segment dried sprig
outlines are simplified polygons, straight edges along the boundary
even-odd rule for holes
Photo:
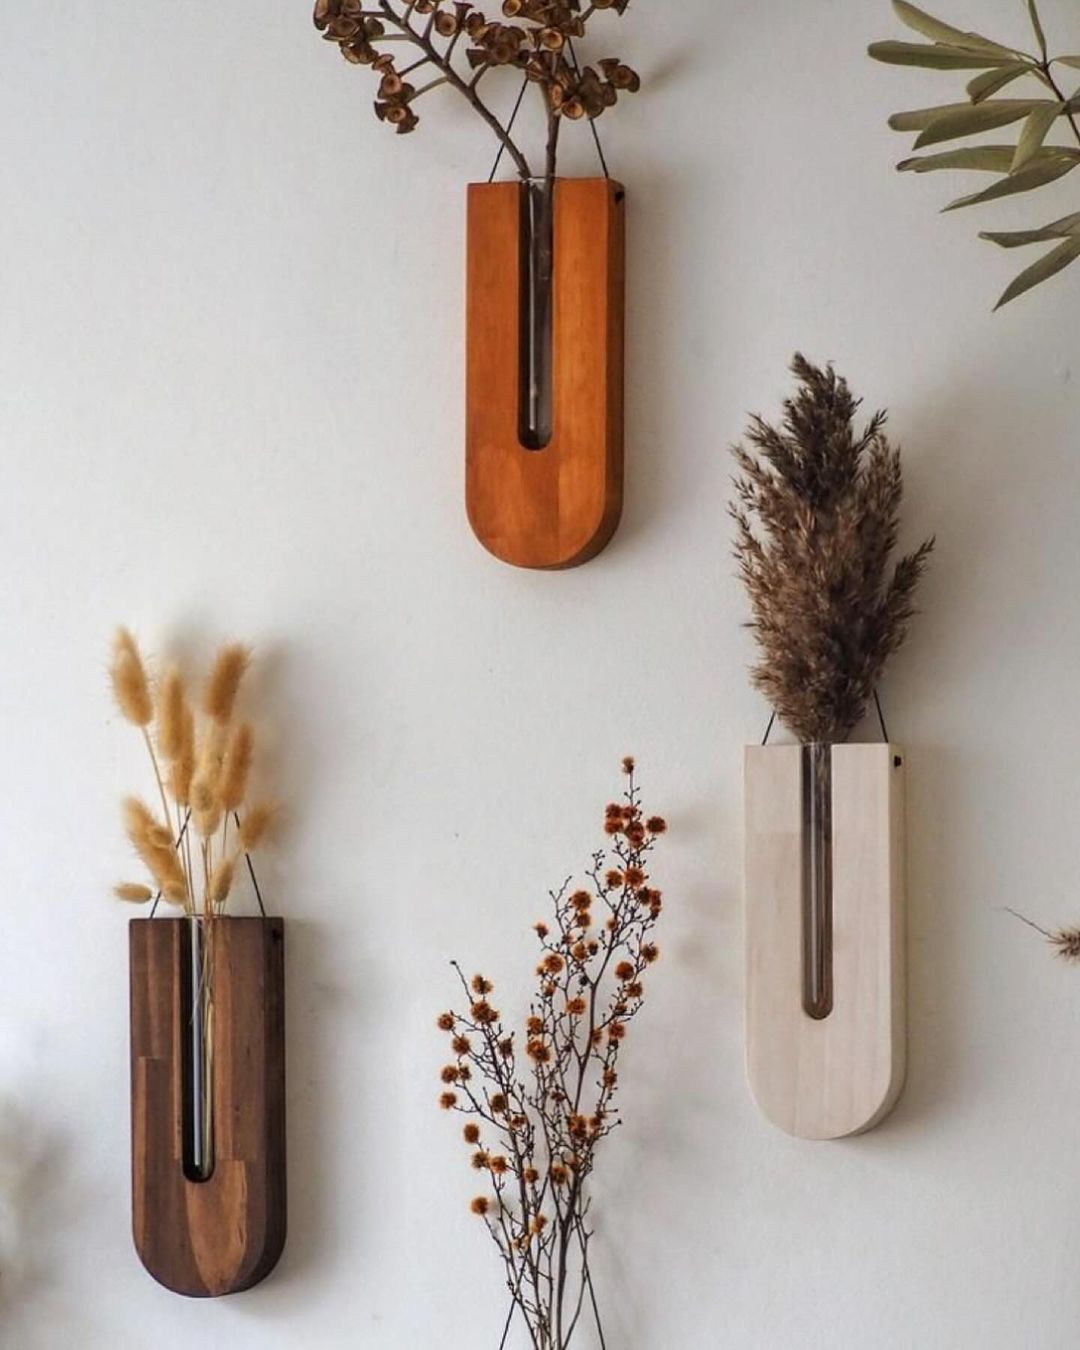
[[[263,802],[244,810],[254,750],[254,735],[249,723],[231,724],[241,684],[251,659],[249,649],[237,643],[228,644],[217,653],[203,693],[201,718],[197,718],[188,696],[186,683],[178,668],[169,667],[155,690],[135,641],[126,629],[117,631],[110,674],[116,701],[125,717],[141,730],[150,756],[161,800],[160,817],[139,798],[129,797],[124,804],[124,822],[130,843],[153,880],[153,887],[128,881],[114,888],[117,898],[134,905],[161,899],[182,908],[189,916],[210,919],[223,912],[231,893],[238,858],[255,850],[268,835],[273,811]],[[228,836],[231,822],[237,826],[235,843]]]
[[[641,85],[636,73],[616,57],[581,66],[574,48],[575,40],[584,38],[594,13],[610,10],[622,15],[629,0],[503,0],[500,20],[491,20],[475,4],[459,0],[316,0],[313,22],[327,40],[337,44],[348,63],[371,67],[379,78],[375,115],[402,135],[418,126],[417,103],[425,93],[446,85],[465,97],[498,139],[524,180],[533,177],[528,158],[478,91],[487,74],[498,67],[512,69],[541,93],[548,126],[545,176],[554,177],[560,124],[565,120],[594,120],[617,102],[620,93],[635,92]],[[391,47],[403,43],[411,58],[400,66]]]
[[[1080,964],[1080,927],[1069,927],[1053,930],[1048,930],[1013,908],[1006,906],[1006,911],[1043,936],[1054,949],[1056,954],[1071,964]]]
[[[927,43],[895,41],[873,42],[868,51],[874,59],[892,64],[943,70],[979,70],[967,83],[967,101],[897,113],[888,120],[894,130],[917,133],[914,149],[939,145],[1015,124],[1019,129],[1015,144],[977,144],[904,159],[897,167],[903,171],[970,170],[998,175],[989,187],[950,202],[945,211],[993,201],[1046,186],[1072,172],[1080,163],[1080,88],[1067,95],[1055,67],[1080,68],[1080,55],[1051,56],[1035,0],[1023,0],[1038,50],[1033,53],[946,24],[904,0],[893,0],[893,9],[904,24],[931,41]],[[998,301],[996,309],[1059,272],[1080,257],[1080,212],[1062,217],[1041,228],[1021,231],[981,232],[980,237],[1008,249],[1045,242],[1053,246],[1012,281]],[[1023,81],[1033,81],[1040,87],[1036,98],[1026,86],[1023,97],[995,98],[996,94]],[[1062,122],[1077,145],[1060,144],[1051,139]]]
[[[754,416],[746,437],[755,454],[739,445],[733,451],[741,473],[734,482],[738,500],[731,509],[736,525],[735,552],[752,607],[752,624],[762,658],[751,674],[755,684],[789,728],[804,742],[842,742],[859,722],[885,664],[902,643],[913,611],[913,595],[934,544],[932,538],[888,570],[897,537],[902,491],[900,456],[884,436],[885,413],[875,413],[861,432],[854,425],[859,402],[830,366],[821,370],[796,353],[791,368],[801,388],[786,404],[779,429]]]
[[[586,1306],[599,1318],[589,1260],[591,1238],[589,1185],[598,1145],[622,1123],[617,1104],[620,1059],[627,1032],[644,1004],[646,971],[660,956],[653,932],[662,909],[662,894],[649,883],[648,857],[666,826],[662,818],[643,813],[632,759],[623,762],[628,781],[622,801],[607,806],[603,829],[614,841],[612,854],[594,853],[586,885],[574,887],[569,881],[551,895],[552,918],[534,925],[540,946],[535,993],[522,1029],[512,1030],[493,1003],[494,983],[481,973],[469,979],[455,962],[465,1001],[465,1011],[446,1011],[437,1018],[438,1028],[449,1035],[451,1057],[440,1070],[440,1108],[468,1117],[462,1132],[472,1168],[487,1177],[487,1192],[471,1199],[470,1212],[483,1219],[503,1261],[512,1309],[525,1320],[534,1346],[567,1350]]]

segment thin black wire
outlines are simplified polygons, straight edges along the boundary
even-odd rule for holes
[[[179,850],[187,831],[191,815],[190,807],[185,816],[184,821],[174,846],[175,850]],[[162,896],[160,888],[154,898],[150,912],[149,918],[153,918],[160,903]]]
[[[596,147],[604,178],[609,179],[611,177],[600,139],[595,117],[589,119],[589,124]],[[572,39],[567,39],[567,46],[575,72],[580,76],[581,70]]]
[[[890,740],[881,700],[875,688],[873,695],[874,702],[883,740],[887,744]],[[778,715],[773,711],[769,719],[766,730],[761,742],[762,747],[767,744]]]
[[[512,130],[522,104],[529,81],[527,75],[524,79],[511,116],[505,131],[508,137]],[[487,182],[493,182],[505,149],[505,143],[500,141],[499,148]]]
[[[260,890],[251,858],[249,854],[245,849],[244,855],[250,877],[255,893],[261,916],[264,920],[267,916]],[[242,828],[238,813],[234,811],[233,816],[234,822],[238,831]]]

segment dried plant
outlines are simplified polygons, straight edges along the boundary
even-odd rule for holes
[[[1006,907],[1007,911],[1042,935],[1053,948],[1055,953],[1070,964],[1080,964],[1080,927],[1067,927],[1051,931],[1044,928],[1029,918],[1010,907]]]
[[[237,696],[250,659],[248,649],[231,643],[219,651],[204,689],[201,717],[197,715],[182,674],[171,666],[155,688],[134,638],[122,627],[115,637],[110,675],[117,704],[125,718],[140,730],[150,757],[161,808],[160,816],[139,798],[131,797],[124,802],[124,822],[129,841],[153,883],[123,882],[114,889],[117,899],[136,904],[164,902],[179,908],[189,917],[210,920],[225,913],[238,861],[244,857],[250,870],[250,854],[267,834],[273,811],[265,802],[245,807],[254,747],[253,729],[246,723],[232,725]]]
[[[878,411],[860,432],[854,422],[860,403],[830,365],[821,370],[796,353],[791,367],[800,387],[795,397],[786,401],[780,429],[754,416],[746,436],[753,451],[737,445],[733,452],[742,474],[734,480],[738,501],[731,509],[736,525],[735,552],[752,607],[752,624],[762,657],[752,679],[787,726],[804,742],[842,742],[860,721],[887,659],[902,644],[913,610],[913,594],[934,543],[930,539],[888,571],[897,536],[902,487],[900,457],[882,432],[887,415]]]
[[[945,211],[992,201],[1046,186],[1074,170],[1080,162],[1080,88],[1068,95],[1060,83],[1060,67],[1080,69],[1080,55],[1050,56],[1046,35],[1034,0],[1024,0],[1038,50],[1033,53],[948,25],[903,0],[893,0],[894,11],[909,28],[930,39],[929,43],[887,41],[871,44],[868,54],[881,62],[943,70],[980,70],[967,84],[968,101],[897,113],[888,120],[894,130],[918,133],[913,148],[923,149],[1012,125],[1020,126],[1016,144],[977,144],[904,159],[897,167],[903,171],[972,170],[998,175],[990,186],[950,202]],[[1008,249],[1042,243],[1052,247],[1014,279],[999,299],[996,309],[1064,269],[1080,256],[1080,215],[1078,211],[1033,230],[980,233],[980,237]],[[998,92],[1024,80],[1039,85],[1038,98],[1025,86],[1024,97],[996,98]],[[1053,143],[1050,139],[1061,121],[1077,145]]]
[[[502,122],[481,94],[481,85],[493,70],[505,68],[518,72],[524,85],[534,85],[543,102],[547,128],[544,178],[555,176],[560,128],[564,120],[594,120],[617,102],[619,94],[639,89],[638,74],[617,58],[605,58],[593,66],[579,64],[573,42],[586,36],[590,21],[598,11],[624,12],[629,0],[504,0],[501,7],[502,20],[490,20],[476,5],[455,0],[328,0],[316,0],[314,22],[325,38],[337,44],[347,62],[370,66],[380,78],[374,113],[399,133],[413,132],[418,123],[417,102],[433,89],[446,86],[463,95],[494,134],[524,180],[534,176],[529,159],[514,138],[512,124]],[[400,65],[390,44],[403,44],[408,55]]]
[[[484,1222],[504,1264],[510,1304],[502,1345],[517,1314],[525,1322],[534,1350],[567,1350],[587,1307],[604,1341],[589,1259],[592,1235],[588,1183],[595,1165],[597,1146],[621,1124],[617,1103],[620,1055],[629,1027],[643,1006],[646,972],[660,954],[652,934],[662,909],[661,893],[651,886],[646,862],[666,822],[643,812],[632,759],[625,759],[627,785],[622,801],[607,806],[603,827],[614,845],[593,855],[587,885],[573,888],[569,880],[551,896],[552,918],[534,925],[540,946],[536,991],[520,1038],[493,1005],[494,984],[482,974],[467,980],[455,962],[468,1010],[443,1012],[437,1026],[449,1035],[452,1056],[441,1072],[441,1107],[464,1118],[463,1135],[473,1169],[485,1178],[485,1189],[472,1200],[470,1210]]]

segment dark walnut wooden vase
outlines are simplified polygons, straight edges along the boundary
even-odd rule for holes
[[[206,1180],[190,1180],[185,1171],[185,1054],[190,1054],[191,1000],[190,926],[187,919],[134,920],[129,924],[133,1195],[133,1232],[136,1249],[149,1274],[168,1289],[190,1297],[212,1297],[248,1289],[266,1277],[280,1258],[286,1235],[284,975],[284,933],[281,919],[222,918],[215,920],[208,949],[213,995],[213,1168]]]
[[[525,365],[522,346],[530,340],[525,314],[528,259],[527,224],[528,187],[515,182],[470,185],[468,195],[466,492],[469,521],[480,542],[500,560],[525,568],[551,569],[577,566],[598,554],[616,531],[622,509],[625,237],[625,194],[621,185],[609,179],[558,179],[552,202],[550,312],[550,427],[541,448],[528,448],[522,434]]]

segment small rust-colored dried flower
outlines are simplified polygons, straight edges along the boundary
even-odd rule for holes
[[[505,1059],[511,1058],[513,1054],[513,1040],[510,1038],[505,1038],[499,1041],[498,1048],[501,1056]]]
[[[649,832],[657,836],[667,831],[667,822],[662,816],[655,815],[649,817],[646,822],[646,827]]]
[[[634,888],[638,888],[642,886],[646,879],[645,873],[640,867],[634,866],[629,866],[624,873],[624,883],[629,887]]]
[[[474,993],[479,996],[484,996],[492,992],[494,988],[494,984],[482,975],[478,974],[471,979],[471,988]]]
[[[736,525],[735,555],[751,601],[752,625],[762,658],[752,672],[753,682],[801,742],[843,742],[862,717],[888,659],[904,641],[914,610],[914,593],[933,547],[932,538],[889,568],[897,538],[902,489],[901,458],[882,433],[886,414],[878,412],[859,433],[854,428],[859,403],[830,366],[820,370],[797,353],[791,367],[800,387],[795,397],[785,402],[783,424],[777,429],[755,416],[746,437],[756,455],[738,445],[733,452],[741,472],[735,483],[738,502],[730,508]]]
[[[584,998],[579,997],[575,997],[568,1000],[566,1007],[567,1014],[573,1017],[579,1017],[585,1014],[587,1010],[587,1004]]]
[[[642,958],[646,963],[653,964],[659,957],[659,947],[654,943],[651,942],[642,944],[641,951]]]
[[[534,925],[534,930],[541,940],[545,939],[549,934],[550,930],[546,924],[542,922],[539,922]]]
[[[624,1023],[616,1021],[611,1023],[608,1028],[608,1037],[611,1042],[619,1041],[625,1038],[626,1032],[626,1027]]]
[[[454,1053],[460,1056],[466,1055],[470,1052],[471,1044],[467,1036],[458,1034],[454,1037],[451,1043]]]
[[[477,1196],[470,1202],[470,1209],[473,1214],[482,1217],[487,1215],[492,1204],[487,1196]]]
[[[615,977],[624,983],[633,979],[636,973],[636,968],[632,962],[624,960],[618,963],[615,968]]]
[[[453,1032],[456,1024],[455,1018],[453,1012],[445,1012],[440,1014],[437,1020],[437,1028],[445,1032]]]
[[[565,963],[562,957],[556,953],[549,953],[544,959],[541,965],[542,970],[549,974],[560,974],[565,967]]]
[[[471,1013],[474,1020],[481,1026],[491,1025],[498,1020],[499,1014],[486,1000],[481,1000],[471,1005]]]
[[[629,775],[633,774],[635,767],[635,759],[631,756],[625,756],[622,761],[622,769],[625,775]]]
[[[458,1099],[456,1093],[449,1091],[441,1094],[439,1101],[440,1107],[444,1110],[450,1110],[456,1106]]]
[[[447,1065],[442,1068],[440,1075],[442,1082],[449,1084],[455,1083],[460,1080],[461,1072],[457,1065]]]
[[[465,1142],[470,1145],[476,1145],[480,1139],[480,1131],[479,1126],[472,1122],[464,1125],[463,1134]]]
[[[609,889],[613,889],[621,887],[623,883],[623,873],[616,869],[609,869],[605,875],[605,884]]]
[[[491,1095],[489,1101],[490,1108],[493,1114],[500,1115],[506,1114],[508,1110],[508,1102],[506,1096],[500,1092],[496,1092]]]
[[[570,898],[570,903],[572,907],[578,910],[582,910],[590,908],[593,898],[590,892],[582,889],[574,892]]]
[[[531,1036],[538,1036],[542,1034],[544,1029],[544,1023],[543,1019],[536,1015],[532,1015],[527,1019],[526,1026],[527,1033]]]
[[[623,812],[623,804],[612,802],[607,804],[605,811],[606,818],[611,819],[621,820]]]
[[[470,1162],[474,1170],[487,1170],[489,1163],[489,1154],[484,1150],[477,1150],[472,1156]]]
[[[550,1062],[552,1057],[550,1046],[543,1040],[536,1038],[529,1041],[526,1048],[528,1056],[538,1064],[546,1064]]]
[[[506,1158],[500,1155],[493,1155],[489,1161],[489,1168],[494,1175],[504,1175],[508,1170],[508,1163]]]

